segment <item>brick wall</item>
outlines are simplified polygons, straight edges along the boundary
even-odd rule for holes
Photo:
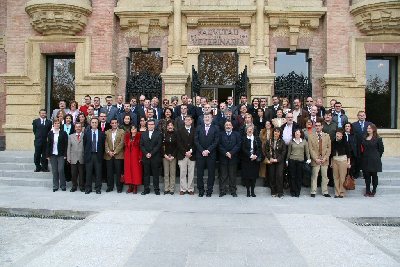
[[[0,78],[0,150],[4,149],[5,148],[4,139],[4,134],[3,125],[5,122],[5,117],[6,105],[5,96],[4,79]],[[0,36],[4,36],[6,31],[7,22],[6,17],[7,19],[7,5],[2,3],[6,2],[5,0],[1,0],[0,9]],[[0,48],[0,74],[5,73],[7,69],[6,64],[6,55],[5,50]]]

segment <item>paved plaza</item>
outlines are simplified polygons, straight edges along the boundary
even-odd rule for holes
[[[271,198],[265,187],[256,187],[257,198],[247,198],[244,193],[245,189],[239,185],[238,198],[227,196],[220,198],[216,193],[210,198],[177,194],[164,196],[149,195],[145,196],[113,192],[87,195],[79,192],[52,192],[51,187],[35,186],[18,186],[2,183],[0,187],[0,213],[11,215],[38,215],[82,218],[79,220],[67,220],[50,218],[11,217],[0,216],[0,266],[196,266],[400,266],[400,227],[395,226],[400,222],[399,195],[387,189],[387,194],[381,192],[374,198],[363,198],[361,187],[342,199],[326,198],[319,195],[314,199],[309,197],[309,189],[304,188],[300,198]],[[394,181],[400,178],[395,176],[397,158],[384,160],[384,166],[389,173],[388,177]],[[366,222],[379,222],[377,226],[369,226]]]

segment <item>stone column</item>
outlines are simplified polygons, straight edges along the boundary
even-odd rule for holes
[[[165,98],[169,99],[173,96],[178,96],[186,93],[186,87],[188,76],[184,68],[183,63],[181,52],[182,40],[182,21],[181,6],[182,0],[173,0],[173,10],[174,14],[173,25],[173,53],[171,63],[166,70],[166,72],[161,74],[165,87]]]
[[[255,48],[256,53],[254,62],[249,75],[249,78],[251,86],[250,97],[252,98],[256,96],[272,96],[272,85],[274,81],[274,74],[271,73],[267,59],[264,52],[265,51],[264,36],[265,27],[264,4],[265,6],[264,0],[257,0],[256,23],[256,50]]]

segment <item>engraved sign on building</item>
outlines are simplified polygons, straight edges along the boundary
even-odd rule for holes
[[[188,29],[188,45],[193,46],[249,46],[249,34],[247,29],[235,28],[229,27],[219,27],[217,28],[204,28]]]

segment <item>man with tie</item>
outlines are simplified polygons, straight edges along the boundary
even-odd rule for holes
[[[318,109],[315,105],[311,107],[310,119],[312,122],[314,126],[317,121],[323,122],[323,117],[319,117],[318,114]]]
[[[185,126],[185,118],[190,114],[186,113],[188,112],[188,108],[187,105],[183,104],[182,104],[178,107],[180,107],[180,115],[175,117],[174,122],[174,127],[177,131]],[[192,115],[191,117],[193,118]]]
[[[311,113],[311,108],[314,104],[314,101],[312,97],[310,96],[306,98],[306,106],[304,108],[305,111],[308,112],[309,116]]]
[[[159,172],[161,160],[161,153],[160,151],[162,143],[162,138],[161,133],[155,130],[156,125],[154,119],[149,119],[147,122],[147,131],[142,134],[140,141],[140,146],[142,153],[143,170],[144,170],[143,176],[144,190],[140,195],[145,195],[150,193],[150,172],[153,176],[153,183],[154,191],[156,195],[160,195],[159,180]]]
[[[85,185],[84,162],[84,150],[83,141],[82,124],[78,121],[75,125],[75,133],[68,136],[68,140],[67,155],[67,160],[71,165],[71,175],[72,187],[70,192],[75,192],[79,184],[80,191],[83,192],[85,191]],[[79,175],[79,180],[77,179]]]
[[[95,186],[96,194],[101,194],[102,163],[103,159],[105,143],[105,134],[98,130],[99,122],[98,118],[92,118],[90,121],[90,129],[85,133],[83,137],[84,153],[84,159],[86,166],[86,179],[85,194],[90,194],[92,191],[92,180],[93,172],[95,172]]]
[[[95,98],[94,96],[94,102],[93,106],[94,108],[94,116],[98,117],[100,112],[102,108],[100,101],[100,98],[96,96]]]
[[[260,99],[260,106],[263,110],[264,111],[264,115],[265,121],[272,121],[274,114],[271,109],[268,108],[267,98],[263,97],[261,98]]]
[[[195,119],[196,113],[196,108],[192,104],[188,104],[188,100],[189,100],[188,96],[185,94],[181,96],[181,105],[176,106],[175,116],[178,117],[181,115],[181,107],[182,105],[186,105],[187,107],[187,114],[192,116],[193,119]]]
[[[199,197],[203,197],[205,189],[204,188],[204,179],[203,181],[204,171],[206,165],[208,170],[207,189],[206,196],[211,197],[213,190],[214,183],[215,177],[215,164],[217,153],[217,147],[219,140],[219,131],[217,126],[212,124],[212,114],[204,114],[204,124],[197,127],[195,137],[196,153],[197,175],[197,185],[199,192]]]
[[[234,105],[233,97],[232,96],[228,96],[227,99],[227,109],[231,110],[234,118],[235,117],[237,116],[239,111],[238,112],[238,107]]]
[[[139,108],[137,104],[137,101],[136,97],[132,97],[130,101],[130,103],[131,111],[136,114],[138,113],[138,110]]]
[[[220,172],[220,179],[219,183],[220,189],[220,197],[223,197],[226,193],[226,188],[229,184],[229,192],[233,197],[237,197],[236,190],[237,169],[238,159],[238,154],[241,148],[241,138],[239,133],[233,130],[232,122],[226,120],[225,125],[225,130],[220,132],[219,145],[219,150]]]
[[[122,95],[118,95],[116,101],[118,102],[114,105],[117,109],[117,116],[124,111],[124,105],[123,103],[124,99]]]
[[[104,106],[103,107],[100,112],[105,113],[106,115],[106,122],[109,123],[110,123],[113,118],[117,118],[118,110],[118,108],[112,105],[113,99],[112,101],[112,96],[106,96],[105,101],[106,99],[106,105]]]
[[[324,116],[326,112],[325,107],[323,105],[323,99],[320,97],[319,96],[316,100],[315,106],[317,106],[317,111],[318,109],[317,116],[320,117],[324,117]]]
[[[154,120],[155,118],[158,122],[163,116],[163,112],[161,108],[159,106],[159,99],[156,97],[155,97],[151,100],[151,104],[150,108],[153,110],[154,116]]]
[[[65,113],[63,114],[67,114],[71,112],[70,111],[67,107],[66,109],[66,101],[64,100],[60,100],[59,103],[59,107],[58,109],[54,109],[52,114],[51,119],[54,120],[57,116],[57,114],[61,111]]]
[[[35,136],[34,143],[34,150],[35,148],[34,157],[34,163],[36,167],[34,171],[37,172],[43,171],[45,172],[49,172],[48,167],[48,161],[46,157],[47,137],[52,127],[51,121],[47,119],[47,113],[45,109],[41,109],[39,112],[39,118],[35,119],[32,123],[34,136]]]
[[[106,131],[105,152],[104,159],[106,160],[107,172],[107,188],[106,192],[111,192],[114,188],[114,184],[116,184],[118,194],[121,193],[123,185],[120,180],[121,175],[123,167],[124,151],[124,139],[125,133],[123,129],[118,129],[118,122],[115,118],[111,120],[111,129]]]
[[[111,128],[111,126],[106,120],[107,116],[105,112],[100,112],[98,117],[99,119],[99,129],[104,133]]]
[[[352,128],[356,139],[357,149],[356,155],[362,155],[361,154],[361,144],[364,137],[366,136],[367,132],[367,127],[372,123],[368,121],[366,121],[366,115],[365,111],[359,111],[357,114],[358,119],[357,121],[352,123]],[[355,178],[357,178],[360,176],[361,164],[361,157],[359,156],[356,158],[355,167],[354,165]]]
[[[318,120],[315,124],[316,132],[309,136],[308,142],[310,155],[312,161],[311,164],[312,168],[311,187],[311,197],[315,197],[317,188],[317,181],[319,172],[321,172],[322,181],[321,184],[321,188],[323,196],[327,197],[331,197],[328,192],[328,182],[329,182],[327,174],[331,149],[331,139],[327,133],[322,132],[322,124]]]
[[[184,195],[186,192],[190,195],[194,195],[194,180],[195,158],[196,150],[194,141],[195,137],[195,131],[193,128],[193,119],[190,115],[186,115],[184,119],[184,125],[177,129],[177,155],[178,163],[180,170],[180,195]],[[186,105],[181,105],[181,108]]]

